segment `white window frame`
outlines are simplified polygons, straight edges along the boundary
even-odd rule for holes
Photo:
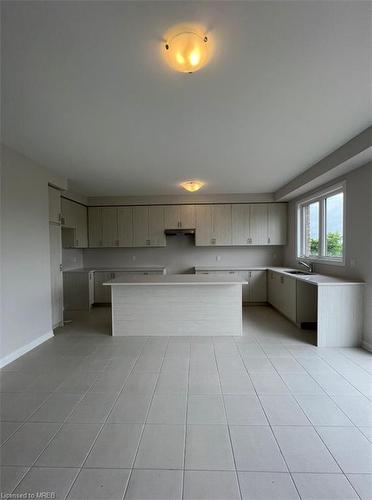
[[[296,205],[297,220],[296,221],[296,252],[297,258],[309,262],[345,266],[346,232],[346,181],[328,187],[323,190],[317,192],[308,197],[298,201]],[[342,192],[343,194],[343,253],[342,257],[330,257],[326,255],[326,222],[325,203],[327,198]],[[319,256],[305,256],[305,240],[304,219],[305,207],[314,202],[319,202]]]

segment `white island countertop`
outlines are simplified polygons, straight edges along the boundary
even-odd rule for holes
[[[100,272],[126,272],[130,273],[137,272],[165,272],[166,268],[163,266],[148,266],[126,267],[120,267],[109,266],[105,267],[89,267],[66,269],[62,272],[77,273]]]
[[[144,285],[233,285],[246,284],[247,281],[238,276],[199,275],[195,274],[171,274],[169,275],[130,275],[111,280],[102,284],[109,286],[118,286],[125,285],[123,286]]]

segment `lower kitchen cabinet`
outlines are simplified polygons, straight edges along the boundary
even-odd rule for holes
[[[99,271],[94,271],[94,303],[111,303],[111,286],[105,286],[102,284],[115,278],[115,272]]]
[[[268,302],[289,319],[295,323],[297,320],[296,308],[297,310],[296,289],[296,280],[294,277],[286,276],[280,273],[273,271],[269,271],[268,282]]]
[[[235,275],[240,277],[248,283],[242,285],[242,303],[263,303],[267,301],[267,276],[266,270],[246,270],[242,271],[234,270],[213,270],[209,271],[198,271],[198,274],[227,275]]]
[[[64,310],[89,310],[93,304],[94,300],[94,272],[88,272],[84,271],[80,272],[76,271],[65,271],[63,274],[63,298]]]

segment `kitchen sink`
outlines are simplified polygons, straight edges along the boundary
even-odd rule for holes
[[[294,271],[285,271],[289,274],[298,275],[311,275],[312,273],[304,271],[296,270]]]

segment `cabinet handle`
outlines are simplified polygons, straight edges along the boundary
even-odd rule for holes
[[[61,219],[61,224],[64,225],[65,225],[65,219],[66,218],[62,217],[61,217],[60,221]]]
[[[281,277],[280,280],[281,284],[284,284],[284,277]]]
[[[179,228],[182,228],[182,223],[180,220],[179,224]]]
[[[234,271],[229,271],[229,274],[234,274]]]
[[[211,244],[216,244],[216,239],[214,238],[211,239]]]
[[[247,239],[247,243],[250,244],[252,244],[252,238],[251,237]]]
[[[146,240],[146,245],[149,246],[150,244],[150,240],[148,240],[150,239]]]
[[[249,278],[253,277],[252,276],[252,272],[250,270],[249,274]]]
[[[79,240],[77,238],[76,242],[76,246],[80,245],[79,244]]]
[[[272,243],[271,242],[270,236],[268,239],[268,244]]]

